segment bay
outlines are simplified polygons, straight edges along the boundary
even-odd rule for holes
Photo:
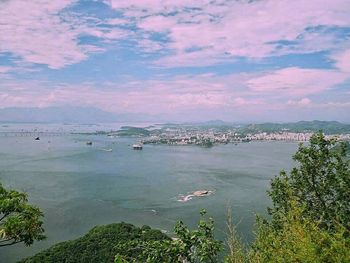
[[[293,165],[291,157],[297,148],[297,144],[292,142],[257,142],[221,145],[210,148],[190,146],[145,145],[143,151],[133,151],[131,145],[138,140],[134,138],[112,138],[100,135],[67,134],[59,136],[43,136],[40,141],[36,141],[30,136],[0,136],[0,181],[8,188],[13,188],[28,193],[30,202],[40,207],[45,212],[44,227],[48,238],[29,247],[18,245],[0,249],[0,262],[15,262],[24,257],[32,255],[58,242],[79,237],[96,225],[125,221],[141,226],[145,225],[164,230],[171,234],[173,226],[177,220],[182,220],[191,227],[195,227],[201,209],[205,208],[216,223],[216,233],[221,239],[225,239],[227,208],[231,206],[234,219],[238,224],[238,230],[248,243],[253,239],[252,230],[256,214],[265,214],[269,201],[266,192],[269,186],[270,179],[282,169],[289,170]],[[179,195],[186,195],[194,191],[203,189],[215,191],[211,196],[193,198],[187,202],[178,202]],[[86,145],[86,141],[93,141],[92,146]]]

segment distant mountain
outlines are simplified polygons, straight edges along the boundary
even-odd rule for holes
[[[276,132],[286,130],[284,131],[299,132],[316,132],[321,130],[327,134],[331,134],[350,133],[350,124],[346,124],[335,121],[321,121],[315,120],[313,121],[301,121],[293,123],[273,123],[251,124],[246,126],[242,129],[246,132]]]
[[[31,122],[54,123],[82,123],[105,122],[110,122],[117,121],[117,116],[111,113],[100,110],[95,108],[85,107],[58,107],[36,108],[23,108],[15,107],[13,108],[8,108],[0,109],[0,121],[5,122]]]
[[[219,126],[234,126],[235,124],[230,122],[226,122],[221,120],[208,120],[210,121],[198,122],[186,122],[179,125],[183,125],[198,126],[214,126],[212,127]]]
[[[155,117],[144,114],[131,113],[129,114],[115,114],[91,107],[77,107],[68,106],[64,107],[48,107],[44,108],[28,107],[17,107],[0,109],[0,122],[10,122],[55,123],[79,123],[83,124],[90,123],[127,122],[147,122],[152,121]]]
[[[199,123],[200,125],[205,126],[225,126],[230,125],[232,124],[221,120],[210,120],[208,121]]]

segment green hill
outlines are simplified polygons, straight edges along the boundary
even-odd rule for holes
[[[120,136],[140,136],[140,137],[144,136],[148,136],[150,135],[150,131],[144,128],[134,127],[128,126],[124,126],[119,130],[117,131],[117,135]]]
[[[335,121],[320,121],[314,120],[316,121],[301,121],[294,123],[271,123],[253,124],[243,127],[243,131],[247,133],[266,132],[277,132],[285,130],[292,132],[317,132],[321,130],[326,134],[333,134],[350,133],[350,124],[346,124]]]
[[[149,241],[169,239],[170,238],[161,232],[162,231],[152,229],[148,226],[144,226],[140,228],[130,224],[124,223],[117,223],[108,225],[95,227],[89,231],[86,235],[78,239],[59,243],[31,257],[21,260],[20,263],[98,263],[96,262],[102,263],[113,262],[116,254],[124,254],[117,251],[116,244],[123,242],[135,240]]]

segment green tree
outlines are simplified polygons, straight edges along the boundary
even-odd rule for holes
[[[39,208],[28,204],[27,194],[12,190],[6,190],[0,182],[0,247],[8,246],[23,242],[27,246],[31,245],[36,240],[41,240],[45,238],[44,234],[43,223],[41,219],[43,215]]]
[[[271,224],[267,224],[259,219],[257,222],[257,236],[249,253],[249,262],[265,263],[270,262],[276,262],[287,263],[292,262],[319,263],[328,262],[326,263],[350,262],[350,244],[349,231],[343,226],[339,224],[334,225],[332,231],[329,231],[320,226],[321,221],[316,221],[305,215],[305,207],[300,207],[298,199],[288,201],[290,208],[286,215],[280,220],[281,226],[279,229],[274,228]]]
[[[256,262],[260,263],[267,262],[335,262],[350,262],[350,234],[349,230],[350,208],[350,176],[349,161],[346,155],[346,144],[337,142],[336,138],[328,139],[321,133],[313,134],[308,145],[300,144],[298,150],[293,158],[298,164],[289,174],[283,171],[271,181],[271,189],[268,193],[272,200],[272,207],[268,209],[271,216],[271,221],[260,217],[257,218],[256,238],[246,256],[242,255],[242,249],[235,232],[232,235],[233,244],[230,248],[230,253],[227,258],[227,262]]]
[[[26,258],[21,261],[23,263],[73,263],[95,263],[104,262],[102,263],[114,262],[115,256],[118,252],[121,254],[118,262],[127,262],[122,258],[136,257],[140,251],[134,250],[131,247],[122,251],[118,250],[119,244],[127,243],[131,243],[136,240],[140,242],[148,242],[165,239],[167,240],[171,239],[158,230],[152,229],[148,226],[137,227],[131,224],[122,222],[107,225],[97,226],[93,228],[85,235],[76,239],[63,242],[56,244],[45,250],[31,257]]]
[[[145,262],[150,263],[167,262],[178,263],[186,262],[190,263],[199,262],[206,262],[211,263],[218,262],[218,254],[223,248],[222,242],[219,241],[214,238],[214,222],[212,218],[204,219],[206,211],[202,209],[201,213],[202,219],[199,221],[197,229],[193,230],[189,230],[181,220],[176,224],[174,230],[176,237],[170,240],[152,241],[141,242],[137,240],[130,242],[118,244],[118,247],[120,251],[115,258],[116,263],[125,262]],[[127,258],[121,256],[126,251],[133,251],[136,256]]]
[[[269,209],[274,225],[278,226],[282,218],[284,218],[290,209],[290,199],[295,197],[299,205],[305,207],[303,213],[311,219],[320,222],[321,227],[330,229],[339,224],[350,230],[350,174],[349,161],[346,157],[346,144],[337,142],[336,138],[330,139],[326,139],[323,134],[320,132],[312,136],[308,145],[300,144],[298,150],[292,159],[298,162],[298,167],[293,168],[289,175],[283,170],[279,176],[272,180],[271,189],[268,193],[271,198],[273,203],[273,207]]]

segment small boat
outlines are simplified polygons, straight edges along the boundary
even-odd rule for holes
[[[144,147],[140,144],[133,144],[132,147],[134,150],[142,150],[143,148]]]
[[[92,145],[92,141],[88,141],[87,140],[86,145]]]
[[[103,151],[108,152],[112,152],[114,150],[110,148],[111,149],[100,149]]]
[[[40,139],[40,137],[37,137],[33,140],[39,141]]]

